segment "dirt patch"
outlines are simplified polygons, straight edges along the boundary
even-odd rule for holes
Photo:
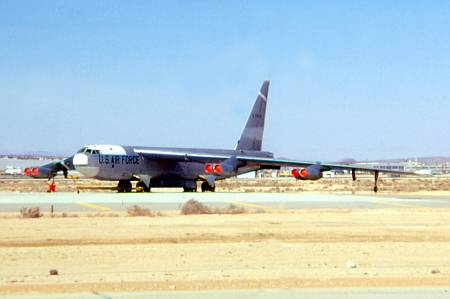
[[[86,215],[89,218],[107,218],[107,217],[111,218],[120,217],[120,215],[119,213],[107,212],[109,213],[102,212],[99,212],[91,214],[90,213]]]
[[[313,287],[337,287],[418,286],[447,285],[450,280],[450,265],[447,260],[450,249],[450,209],[361,209],[314,209],[256,214],[251,213],[219,215],[215,214],[183,216],[176,211],[163,217],[108,217],[87,217],[81,213],[79,218],[60,218],[42,217],[37,221],[25,221],[16,217],[0,218],[0,294],[13,294],[30,292],[51,293],[103,291],[107,292],[170,289],[182,290]],[[61,275],[49,276],[49,269],[57,269]],[[358,267],[348,267],[348,261],[352,261]]]

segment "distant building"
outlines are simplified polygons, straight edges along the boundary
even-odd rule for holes
[[[448,174],[450,171],[450,162],[440,163],[435,162],[433,163],[423,163],[416,161],[410,160],[405,161],[397,162],[371,162],[357,163],[354,165],[372,167],[376,169],[385,170],[390,170],[410,172],[429,173],[435,175]]]

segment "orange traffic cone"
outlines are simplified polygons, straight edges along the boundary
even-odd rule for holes
[[[47,192],[56,192],[56,184],[53,182],[52,182],[48,184],[48,188]]]

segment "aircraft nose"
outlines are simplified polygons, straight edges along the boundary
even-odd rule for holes
[[[73,160],[73,164],[76,170],[83,174],[84,176],[89,177],[96,177],[96,176],[99,172],[99,167],[92,162],[94,161],[91,161],[91,165],[89,165],[89,156],[81,153],[79,153],[74,155]]]
[[[88,164],[88,156],[84,154],[80,153],[78,153],[74,155],[73,160],[73,164],[75,167],[78,166],[87,166]]]

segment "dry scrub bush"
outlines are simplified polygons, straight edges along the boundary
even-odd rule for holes
[[[159,213],[155,213],[149,209],[141,207],[137,205],[134,205],[127,208],[128,217],[129,216],[133,217],[138,216],[145,216],[154,217],[159,215]]]
[[[214,213],[217,214],[243,214],[248,213],[247,209],[244,209],[246,208],[236,206],[236,205],[231,204],[228,207],[224,208],[218,208],[214,209]]]
[[[40,212],[40,208],[38,207],[34,207],[30,208],[24,208],[20,209],[20,213],[22,218],[38,218],[43,216],[42,212],[41,214]]]
[[[212,214],[212,212],[210,208],[197,201],[193,199],[192,199],[183,204],[183,205],[181,209],[181,214],[184,215],[204,214]]]
[[[242,207],[237,206],[232,204],[225,208],[211,208],[193,199],[191,199],[185,203],[182,207],[181,212],[182,215],[188,215],[211,214],[243,214],[248,213],[248,210]]]

